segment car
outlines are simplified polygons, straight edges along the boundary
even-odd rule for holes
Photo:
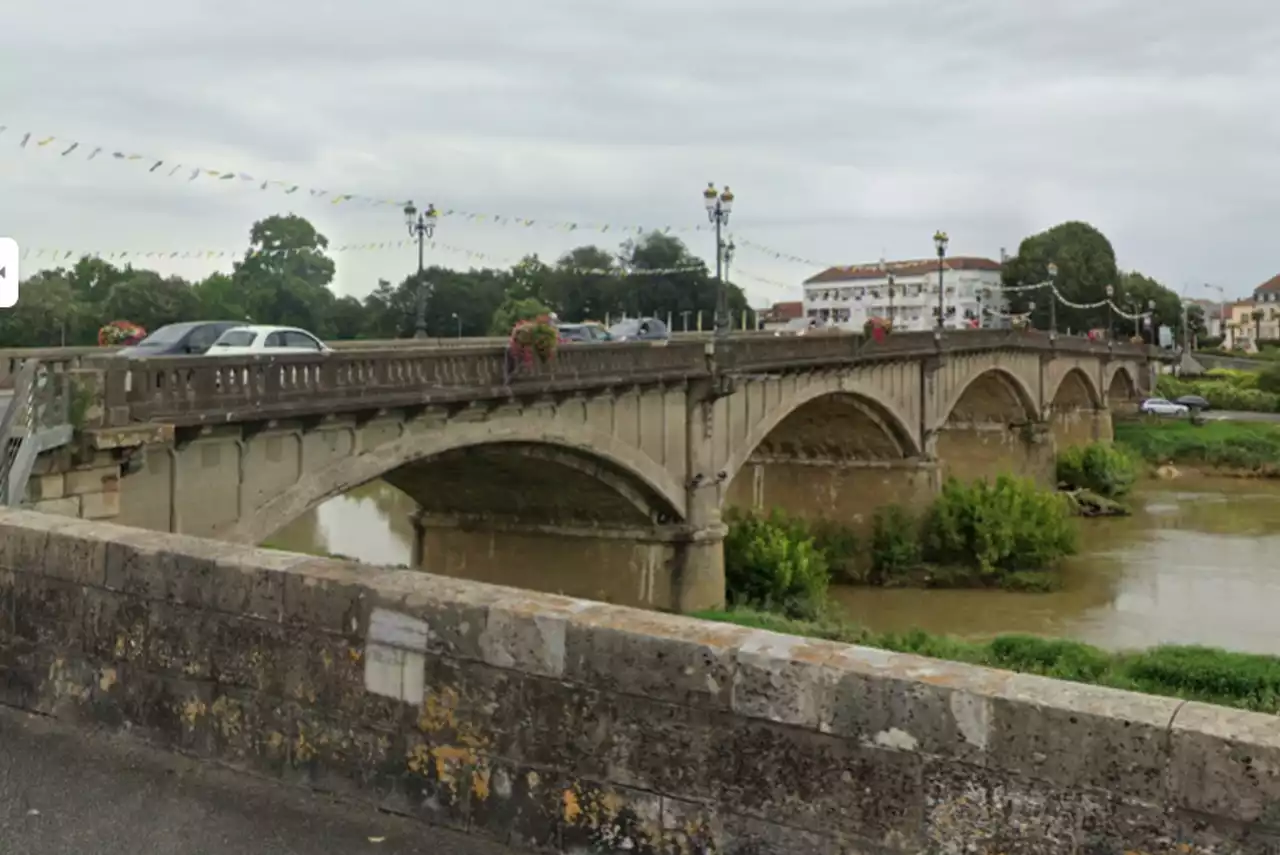
[[[1210,403],[1204,397],[1196,395],[1184,395],[1175,399],[1173,403],[1182,405],[1194,410],[1207,411],[1211,409]]]
[[[158,328],[135,345],[116,351],[116,356],[135,359],[158,357],[196,355],[205,354],[224,332],[232,328],[245,326],[243,321],[196,321],[170,324]]]
[[[665,323],[657,318],[646,317],[642,318],[626,319],[614,325],[607,331],[611,340],[624,342],[629,341],[667,341],[671,336]]]
[[[243,324],[224,331],[208,351],[210,356],[231,356],[288,354],[327,354],[332,352],[318,337],[302,329],[291,327]]]
[[[1150,398],[1145,400],[1140,404],[1139,413],[1163,416],[1181,416],[1189,414],[1190,408],[1183,404],[1171,402],[1162,398]]]
[[[560,342],[564,343],[577,342],[599,342],[612,340],[610,334],[600,326],[588,323],[574,324],[567,324],[561,323],[557,327]]]

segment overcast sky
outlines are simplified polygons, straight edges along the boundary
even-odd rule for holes
[[[735,266],[755,303],[787,298],[822,265],[930,255],[933,230],[948,230],[953,253],[997,257],[1027,235],[1067,219],[1089,220],[1111,238],[1121,262],[1199,297],[1207,280],[1241,294],[1279,272],[1280,7],[1266,0],[653,0],[471,0],[464,2],[245,0],[48,0],[8,4],[0,30],[0,230],[27,246],[79,250],[242,250],[252,220],[289,210],[311,218],[336,246],[407,238],[398,207],[257,189],[261,183],[169,174],[176,164],[222,169],[329,191],[436,203],[440,208],[535,219],[534,227],[442,218],[436,239],[505,262],[533,250],[551,258],[584,241],[616,246],[623,225],[706,227],[700,193],[708,180],[730,184],[738,198],[730,228],[740,246]],[[383,277],[400,280],[417,262],[410,247],[339,254],[337,289],[359,297]],[[229,260],[156,263],[161,269],[196,277]],[[617,224],[605,234],[542,225],[564,221]],[[711,259],[713,239],[704,229],[684,235],[694,250]],[[462,267],[479,262],[439,246],[431,260]],[[122,161],[109,157],[113,149],[163,160]],[[753,247],[764,245],[807,262],[772,257]]]

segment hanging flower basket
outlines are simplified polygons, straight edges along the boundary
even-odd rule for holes
[[[544,365],[554,359],[559,339],[558,330],[548,316],[542,316],[532,321],[521,321],[513,328],[508,349],[518,362],[526,366],[532,366],[535,358]]]
[[[131,322],[117,320],[101,327],[98,332],[98,345],[102,347],[122,347],[135,345],[147,336],[147,331],[142,327]]]
[[[1029,314],[1011,315],[1010,320],[1011,327],[1016,330],[1021,330],[1025,332],[1030,331],[1031,327]]]
[[[876,342],[881,344],[892,331],[892,322],[886,318],[874,317],[868,319],[864,324],[863,333],[871,338]]]

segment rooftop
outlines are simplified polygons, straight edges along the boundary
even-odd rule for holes
[[[1255,288],[1255,293],[1260,292],[1280,292],[1280,273]]]
[[[783,322],[803,317],[804,311],[802,301],[775,302],[770,308],[761,313],[762,319],[768,322]]]
[[[869,263],[829,268],[806,280],[804,284],[815,284],[870,279],[883,279],[888,272],[898,276],[917,276],[936,271],[938,267],[937,258]],[[1001,263],[990,259],[977,257],[955,256],[943,259],[943,267],[947,270],[974,270],[997,271],[1001,270]]]

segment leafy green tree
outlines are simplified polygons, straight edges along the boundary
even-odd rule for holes
[[[238,321],[248,320],[250,315],[245,293],[233,277],[218,271],[195,284],[192,289],[197,299],[197,316],[204,319]]]
[[[1168,325],[1174,332],[1175,340],[1181,340],[1183,331],[1182,300],[1178,294],[1155,280],[1135,271],[1121,274],[1114,303],[1129,314],[1142,314],[1152,310],[1154,326]],[[1124,334],[1139,335],[1143,333],[1137,322],[1122,319],[1116,322],[1118,330],[1129,328],[1130,332]],[[1154,304],[1154,309],[1149,308]]]
[[[1057,265],[1056,286],[1063,298],[1071,303],[1089,305],[1105,300],[1107,286],[1119,287],[1119,276],[1114,249],[1103,233],[1086,223],[1071,220],[1024,239],[1015,257],[1004,264],[1003,277],[1005,286],[1024,285],[1048,281],[1048,264]],[[1105,305],[1081,310],[1060,303],[1056,306],[1058,330],[1080,332],[1106,326],[1108,314]],[[1043,291],[1025,291],[1011,293],[1010,302],[1013,312],[1025,312],[1030,301],[1036,303],[1031,320],[1040,329],[1048,328],[1050,317],[1049,294]]]
[[[106,323],[115,320],[126,320],[140,325],[150,332],[166,324],[191,319],[199,316],[199,297],[186,281],[176,277],[163,278],[154,271],[127,268],[123,276],[111,285],[101,304],[102,322]]]
[[[96,319],[92,309],[77,300],[75,291],[64,270],[43,271],[28,279],[21,285],[21,298],[16,306],[0,313],[0,340],[6,347],[57,347],[95,344],[97,328],[102,324]]]
[[[324,336],[328,334],[330,312],[335,299],[328,287],[335,276],[335,263],[323,253],[329,242],[307,219],[292,215],[268,217],[254,224],[250,233],[250,247],[243,262],[237,263],[232,279],[243,293],[248,316],[255,322],[302,326]]]

